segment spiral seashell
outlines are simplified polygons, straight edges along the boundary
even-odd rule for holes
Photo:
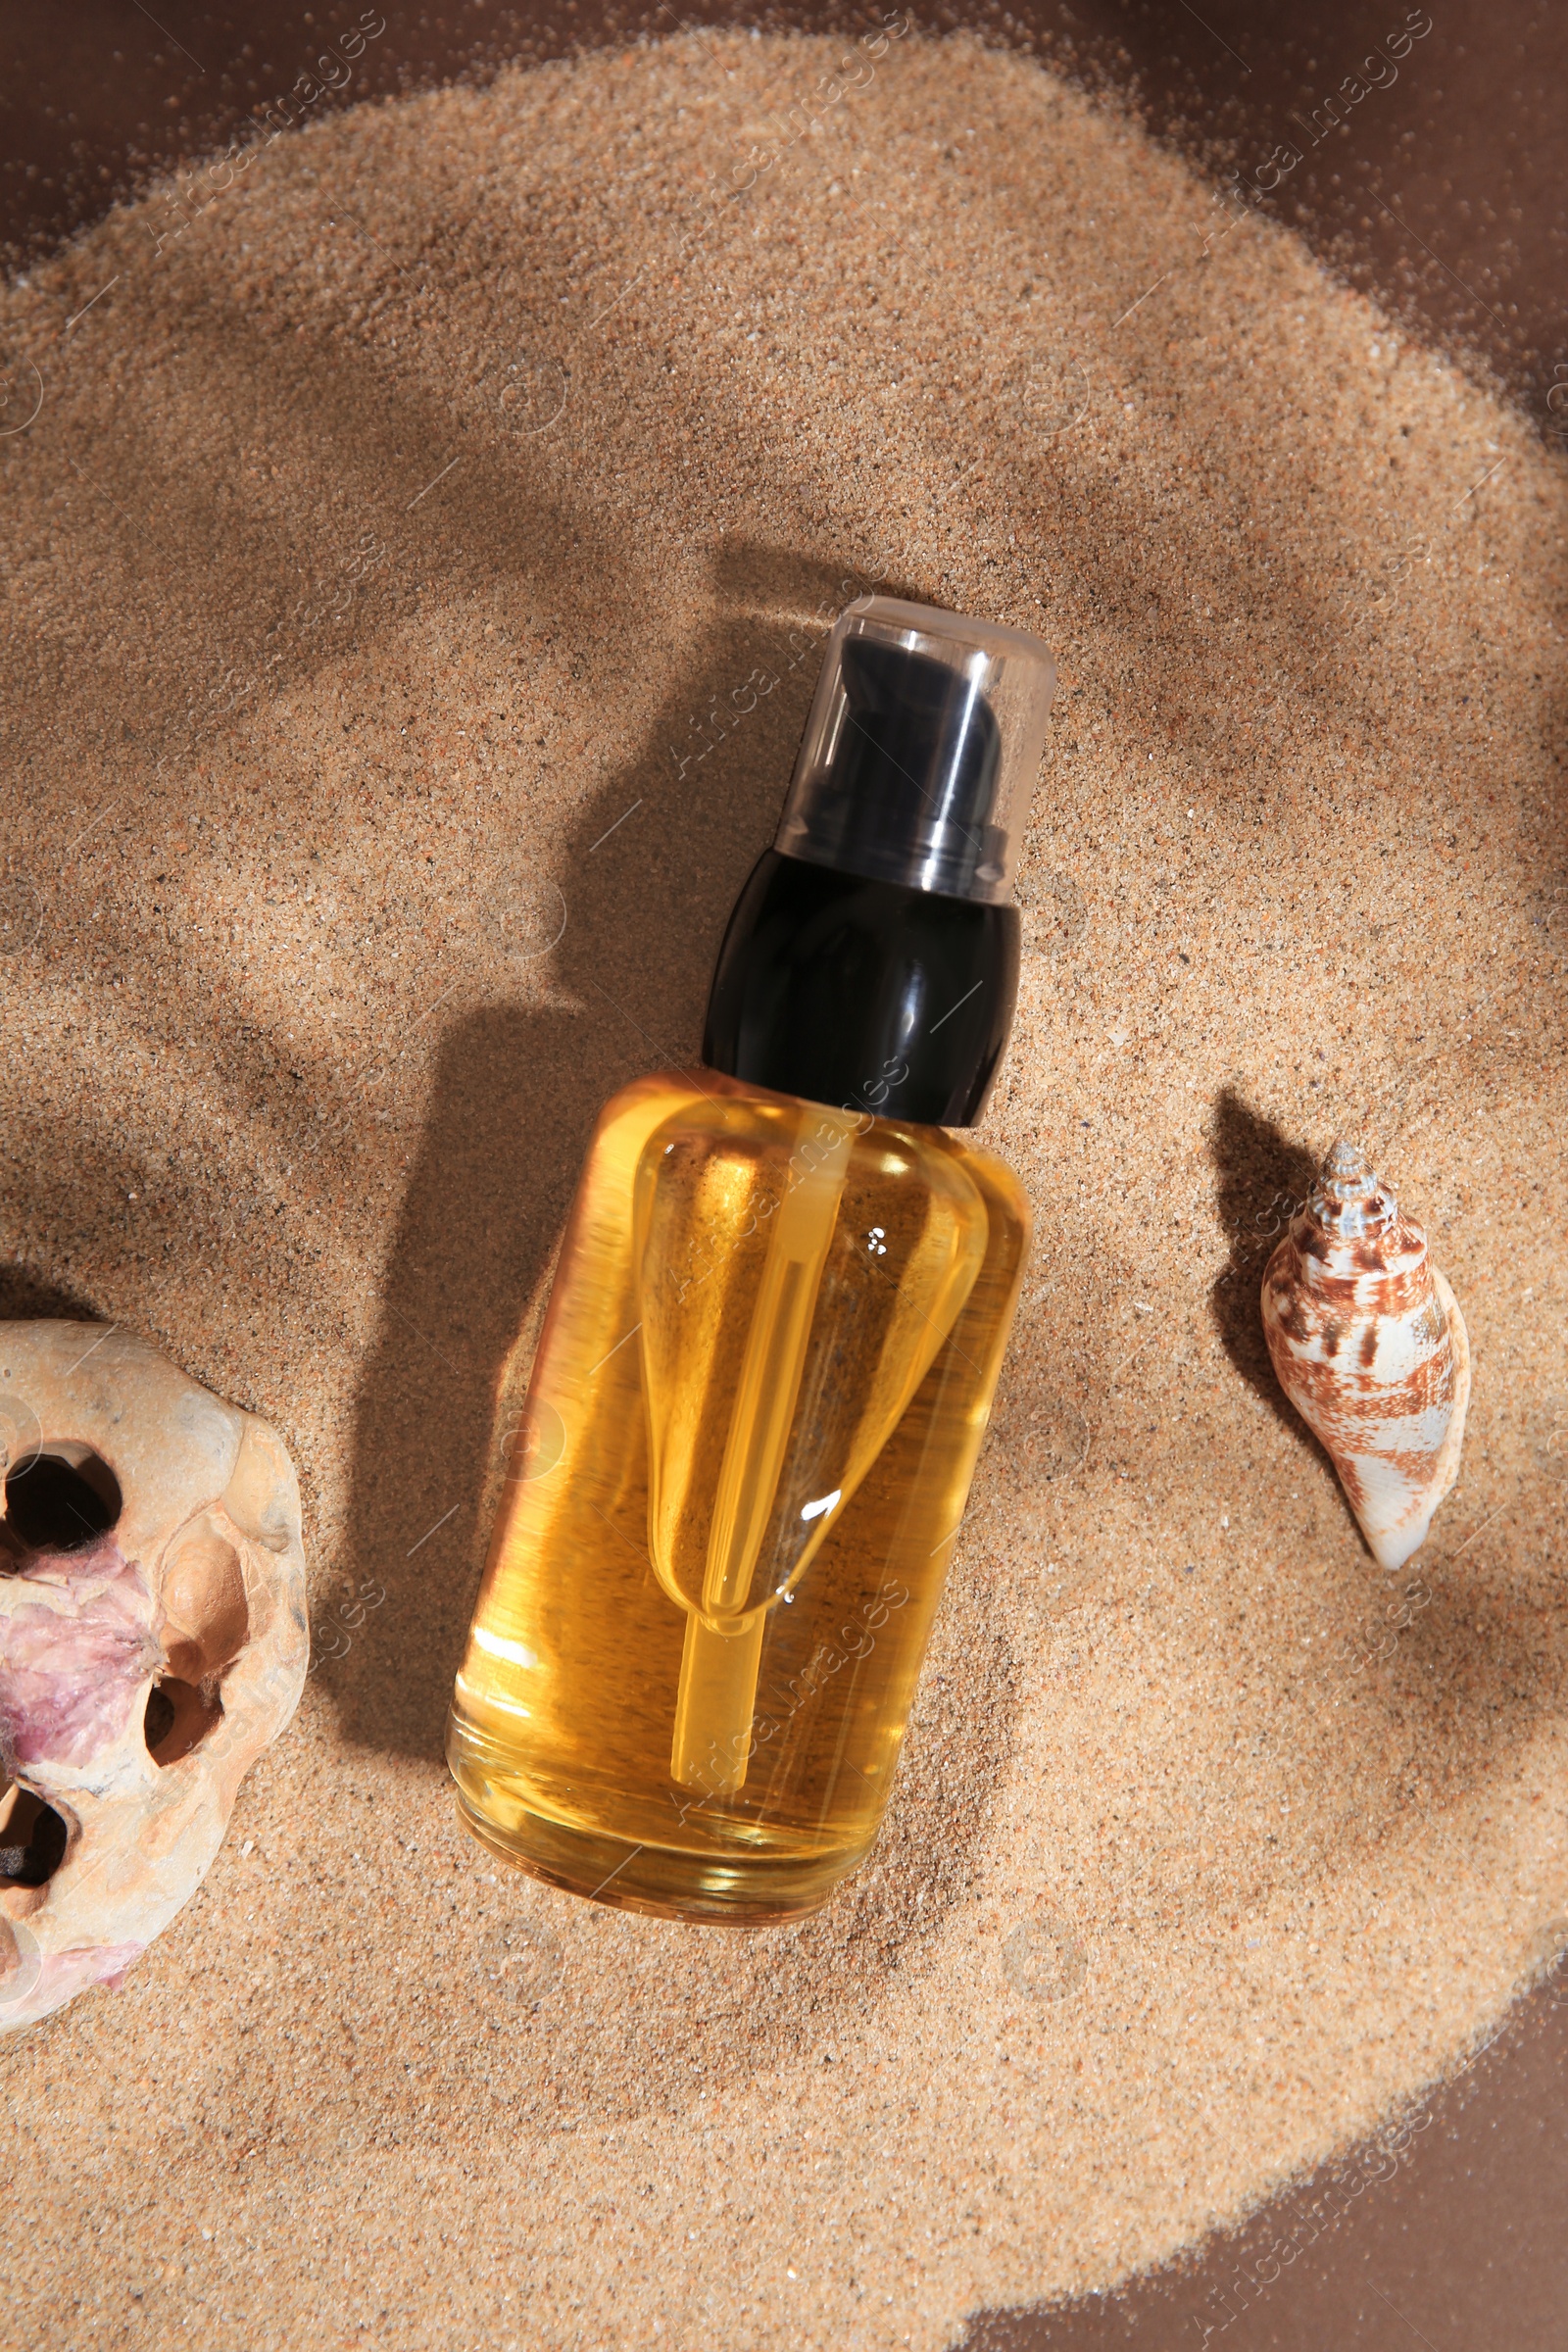
[[[1466,1328],[1446,1280],[1429,1261],[1425,1235],[1400,1210],[1392,1190],[1370,1171],[1360,1150],[1339,1141],[1266,1268],[1261,1297],[1263,1326],[1273,1364],[1286,1396],[1328,1451],[1367,1543],[1383,1569],[1397,1570],[1424,1542],[1434,1513],[1456,1478],[1470,1383]]]

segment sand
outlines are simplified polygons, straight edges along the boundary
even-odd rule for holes
[[[924,41],[893,18],[885,48],[710,34],[343,116],[122,213],[3,296],[8,577],[4,1230],[10,1312],[91,1311],[147,1332],[195,1376],[282,1428],[304,1478],[320,1657],[297,1724],[252,1777],[205,1888],[127,1980],[5,2047],[8,2323],[22,2342],[749,2347],[951,2345],[971,2311],[1097,2288],[1167,2255],[1404,2107],[1491,2029],[1567,1909],[1563,1622],[1563,471],[1504,407],[1128,126],[1023,59]],[[984,1131],[1034,1198],[1039,1246],[880,1860],[813,1924],[749,1938],[611,1914],[507,1875],[457,1832],[439,1754],[443,1707],[481,1559],[500,1389],[519,1375],[588,1124],[618,1083],[695,1051],[710,961],[732,895],[774,826],[827,617],[871,583],[1043,632],[1063,679],[1023,869],[1029,944],[1014,1042]],[[1428,1230],[1468,1318],[1477,1376],[1461,1484],[1392,1593],[1266,1368],[1254,1294],[1285,1201],[1338,1132],[1360,1138]]]

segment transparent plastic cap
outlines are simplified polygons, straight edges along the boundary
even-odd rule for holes
[[[846,609],[832,630],[775,847],[794,858],[943,895],[1007,904],[1044,743],[1055,677],[1054,662],[1045,644],[1033,635],[884,597],[867,597]]]

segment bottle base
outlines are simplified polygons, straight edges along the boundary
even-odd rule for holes
[[[842,1880],[858,1867],[867,1850],[807,1861],[760,1855],[732,1863],[715,1856],[630,1843],[616,1838],[586,1833],[534,1813],[523,1813],[515,1830],[504,1829],[478,1812],[459,1788],[456,1804],[462,1825],[492,1853],[561,1890],[620,1909],[683,1922],[754,1929],[790,1924],[819,1910]]]

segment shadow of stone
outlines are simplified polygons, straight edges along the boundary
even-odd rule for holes
[[[0,1264],[0,1320],[57,1319],[93,1321],[99,1319],[102,1309],[81,1295],[44,1278],[18,1264]]]

